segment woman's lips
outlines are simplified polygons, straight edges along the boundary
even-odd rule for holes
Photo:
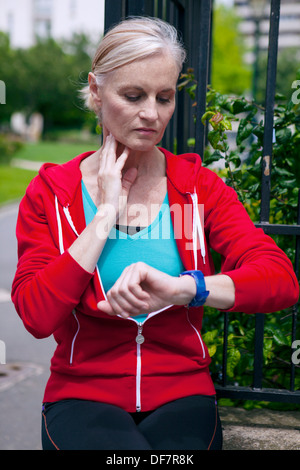
[[[137,128],[136,131],[144,135],[152,135],[157,132],[156,131],[156,130],[149,128]]]

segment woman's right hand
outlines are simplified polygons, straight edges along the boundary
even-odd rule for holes
[[[117,150],[118,144],[115,138],[110,134],[105,137],[104,143],[100,151],[100,156],[99,169],[97,179],[100,197],[99,211],[104,206],[115,211],[117,219],[125,209],[130,189],[136,178],[137,174],[137,168],[131,168],[122,175],[122,171],[129,155],[129,150],[126,146],[119,157],[117,157]]]
[[[75,241],[69,248],[69,254],[87,271],[92,273],[94,270],[110,232],[111,229],[122,212],[126,207],[128,197],[130,189],[137,176],[137,168],[129,168],[122,177],[122,171],[129,154],[129,150],[125,148],[121,154],[117,159],[117,154],[118,144],[113,136],[107,135],[100,151],[100,160],[97,180],[99,189],[100,201],[97,213],[93,220],[83,231]]]

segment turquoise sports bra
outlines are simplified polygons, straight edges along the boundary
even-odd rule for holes
[[[168,193],[165,198],[154,221],[147,227],[131,231],[132,227],[129,226],[127,231],[122,230],[116,226],[112,228],[97,264],[99,270],[104,291],[107,292],[114,284],[121,274],[125,267],[136,262],[141,261],[155,268],[172,276],[178,276],[184,269],[183,265],[178,252],[172,223],[168,198]],[[87,225],[91,222],[97,211],[97,209],[82,180],[82,189],[84,212]],[[134,318],[141,322],[148,316],[146,315],[141,315]]]

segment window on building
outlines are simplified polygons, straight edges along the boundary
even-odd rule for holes
[[[50,17],[51,15],[52,9],[52,5],[53,1],[51,0],[34,0],[34,12],[35,16],[44,17]]]
[[[34,0],[34,33],[36,37],[44,39],[50,37],[51,33],[51,26],[52,6],[53,0]]]

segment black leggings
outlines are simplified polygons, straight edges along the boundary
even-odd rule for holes
[[[197,396],[179,399],[164,405],[153,411],[149,412],[129,413],[113,405],[83,400],[70,399],[43,405],[42,420],[42,442],[44,450],[180,450],[200,450],[211,449],[218,450],[222,448],[222,431],[215,396]]]

